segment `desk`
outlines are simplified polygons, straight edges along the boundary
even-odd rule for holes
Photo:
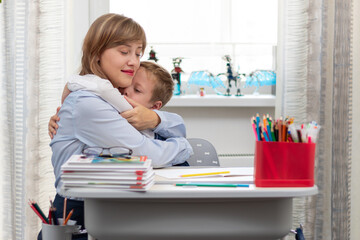
[[[115,239],[138,240],[142,239],[173,240],[187,239],[192,240],[226,240],[277,239],[287,235],[292,226],[292,198],[313,195],[317,194],[317,187],[303,188],[257,188],[252,185],[248,188],[210,188],[176,187],[172,185],[154,185],[148,192],[134,192],[102,190],[93,191],[85,189],[78,190],[63,190],[62,195],[69,197],[80,197],[85,199],[85,224],[90,235],[100,240],[111,240]]]

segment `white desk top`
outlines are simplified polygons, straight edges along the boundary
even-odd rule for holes
[[[99,188],[95,189],[83,188],[78,188],[62,189],[60,194],[67,197],[102,199],[106,198],[133,199],[168,199],[172,198],[187,199],[200,199],[209,198],[213,199],[236,198],[287,198],[308,196],[317,194],[318,190],[317,186],[301,188],[300,187],[286,188],[258,188],[253,184],[249,184],[249,187],[204,187],[182,186],[176,186],[170,182],[162,182],[163,178],[159,175],[155,175],[155,183],[147,192],[139,192],[115,189],[103,189]],[[169,168],[169,170],[177,172],[183,169],[190,171],[194,169],[205,169],[209,172],[208,168],[200,167],[178,167],[176,168]],[[253,172],[252,168],[233,168],[237,169],[235,173],[250,174],[247,172]],[[229,168],[216,168],[217,171],[229,170]],[[168,169],[158,169],[154,172],[162,172]],[[178,182],[175,178],[174,182]]]
[[[317,186],[306,188],[258,188],[251,184],[250,187],[244,187],[230,188],[226,187],[222,188],[218,187],[180,187],[172,185],[159,185],[155,184],[151,189],[146,192],[136,192],[120,190],[116,190],[98,189],[94,190],[88,189],[72,189],[62,190],[61,195],[69,197],[86,198],[111,198],[134,199],[134,198],[141,199],[154,199],[177,198],[187,198],[191,199],[198,198],[210,198],[214,199],[221,198],[221,199],[228,198],[283,198],[300,197],[314,195],[318,193],[318,189]]]

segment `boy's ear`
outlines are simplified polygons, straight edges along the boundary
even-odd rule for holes
[[[162,101],[155,101],[152,107],[150,108],[152,109],[159,110],[162,106]]]

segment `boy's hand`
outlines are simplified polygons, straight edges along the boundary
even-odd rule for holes
[[[125,96],[126,100],[133,106],[133,109],[121,113],[121,116],[125,118],[129,123],[139,131],[147,129],[152,129],[156,127],[160,122],[161,121],[158,115],[154,111],[147,108],[138,103],[131,99]]]
[[[51,139],[53,139],[53,137],[56,133],[57,128],[58,130],[58,126],[57,122],[61,119],[58,117],[58,113],[61,107],[58,107],[55,115],[52,116],[49,121],[48,126],[48,133]]]

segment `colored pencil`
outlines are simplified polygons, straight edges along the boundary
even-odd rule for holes
[[[74,209],[72,209],[69,213],[65,220],[64,221],[63,225],[66,225],[68,221],[71,217],[74,211]]]
[[[188,177],[201,176],[214,175],[227,174],[231,172],[229,171],[225,171],[221,172],[217,172],[203,173],[190,174],[180,175],[180,177]]]

